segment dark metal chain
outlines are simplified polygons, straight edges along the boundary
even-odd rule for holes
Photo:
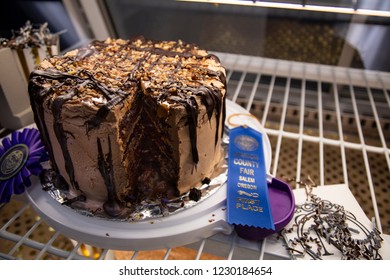
[[[289,179],[290,182],[294,181],[305,188],[306,196],[306,202],[301,205],[296,205],[294,219],[294,223],[291,228],[282,230],[280,236],[284,239],[286,247],[293,259],[303,257],[307,254],[313,259],[322,259],[335,254],[332,252],[339,251],[341,254],[341,259],[382,259],[379,250],[381,246],[382,239],[381,234],[377,229],[374,220],[372,229],[368,229],[360,222],[356,218],[352,213],[346,210],[342,206],[320,198],[313,193],[314,188],[317,186],[309,176],[306,182]],[[295,237],[290,239],[286,236],[291,233],[296,233]]]

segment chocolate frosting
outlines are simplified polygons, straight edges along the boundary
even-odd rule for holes
[[[153,91],[154,96],[161,102],[167,101],[170,103],[180,104],[184,106],[188,114],[188,126],[192,141],[192,149],[194,165],[198,162],[199,158],[197,148],[196,134],[198,105],[193,95],[200,96],[202,102],[206,107],[209,121],[214,111],[218,120],[221,113],[221,104],[224,103],[224,97],[219,88],[208,85],[201,85],[197,87],[190,87],[184,83],[178,87],[176,93],[164,91]],[[128,71],[128,76],[121,88],[126,88],[139,85],[139,73],[145,71],[144,66],[148,64],[149,71],[153,69],[153,66],[159,63],[163,57],[171,57],[192,58],[200,60],[209,58],[219,62],[219,58],[212,54],[200,55],[196,46],[188,44],[178,41],[164,49],[156,47],[159,42],[144,39],[143,37],[139,37],[119,45],[119,50],[123,49],[142,52],[143,54],[132,69]],[[42,85],[48,80],[54,80],[60,83],[69,79],[76,83],[93,88],[101,93],[108,102],[101,106],[94,117],[86,121],[86,128],[87,132],[99,126],[106,118],[110,110],[116,105],[121,103],[128,95],[128,91],[118,88],[114,90],[96,79],[93,73],[83,69],[79,70],[76,74],[71,74],[51,68],[35,70],[30,77],[31,84]],[[85,60],[97,53],[102,52],[108,47],[108,43],[94,40],[88,48],[80,49],[75,57],[67,57],[63,58],[76,62]],[[219,80],[226,87],[226,79],[225,74],[221,71],[213,71],[206,68],[204,71],[207,75]],[[217,132],[215,136],[215,144],[222,135],[222,129],[217,121]],[[177,79],[169,79],[168,85],[164,86],[167,90],[173,85],[177,86]],[[149,61],[150,55],[157,55],[157,59],[151,62]],[[66,153],[66,143],[61,143],[65,155]],[[175,66],[176,70],[182,67],[180,61]],[[191,92],[191,95],[183,94],[183,92]],[[61,132],[59,131],[57,137],[61,137]],[[37,112],[38,119],[42,116]],[[142,44],[136,44],[138,40]],[[111,69],[116,66],[110,66],[109,69]],[[196,64],[194,67],[201,67]],[[32,95],[36,95],[33,90]],[[49,90],[46,94],[50,94]]]
[[[62,108],[69,102],[73,102],[74,98],[85,100],[99,99],[99,102],[92,102],[96,108],[96,113],[83,123],[87,134],[105,122],[109,114],[115,107],[120,106],[129,98],[146,96],[156,104],[166,103],[170,106],[183,106],[187,112],[186,123],[190,134],[192,159],[195,167],[199,161],[197,142],[197,133],[199,106],[206,106],[208,121],[215,114],[217,127],[214,141],[216,145],[223,133],[223,129],[220,125],[220,118],[224,123],[225,113],[225,101],[226,77],[217,57],[202,50],[195,46],[180,41],[176,42],[161,42],[149,40],[140,37],[128,41],[122,40],[94,41],[89,46],[67,54],[63,56],[52,57],[30,74],[29,92],[35,120],[51,157],[54,171],[58,171],[53,155],[53,151],[44,117],[45,107],[51,109],[54,119],[53,128],[64,158],[66,171],[69,176],[71,185],[78,191],[79,187],[74,175],[74,168],[67,145],[69,137],[75,137],[63,129],[62,120]],[[101,140],[97,139],[98,155],[98,167],[107,188],[108,198],[104,205],[105,211],[114,216],[121,212],[121,206],[115,196],[115,185],[112,172],[112,165],[111,140],[108,136],[109,153],[104,155]],[[125,150],[133,139],[125,139]],[[207,67],[211,63],[215,63],[216,67]],[[204,80],[211,80],[216,82],[205,83]],[[135,107],[134,111],[140,110]]]

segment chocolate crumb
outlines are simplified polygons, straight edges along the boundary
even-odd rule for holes
[[[207,177],[206,177],[202,180],[202,184],[209,184],[211,181],[211,179]]]
[[[189,199],[197,202],[198,201],[199,201],[202,196],[202,194],[201,190],[200,190],[196,188],[191,188],[190,191],[189,195]]]

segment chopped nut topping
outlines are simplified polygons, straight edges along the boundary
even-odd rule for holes
[[[84,104],[95,104],[101,102],[93,102],[92,98],[100,100],[110,98],[118,94],[122,96],[135,93],[140,85],[145,94],[150,94],[157,97],[164,93],[176,94],[180,93],[187,94],[192,94],[191,88],[196,88],[200,86],[211,87],[224,94],[224,81],[222,81],[219,73],[225,74],[224,68],[211,57],[206,52],[193,45],[178,41],[168,41],[158,42],[139,38],[132,41],[117,39],[108,39],[103,42],[94,42],[86,48],[72,51],[62,56],[56,56],[44,61],[39,68],[45,70],[53,67],[64,74],[77,77],[71,81],[61,78],[44,79],[45,86],[53,86],[56,95],[61,95],[76,89],[83,99],[91,98],[90,102]],[[176,103],[171,99],[166,102]]]

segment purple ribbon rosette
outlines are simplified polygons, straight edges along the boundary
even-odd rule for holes
[[[11,137],[7,137],[2,140],[2,145],[0,145],[0,203],[4,203],[9,202],[13,194],[21,194],[25,191],[27,187],[31,186],[30,176],[32,175],[39,176],[43,169],[41,163],[48,160],[48,156],[42,141],[41,140],[39,131],[34,128],[26,128],[22,130],[14,131],[11,135]]]

